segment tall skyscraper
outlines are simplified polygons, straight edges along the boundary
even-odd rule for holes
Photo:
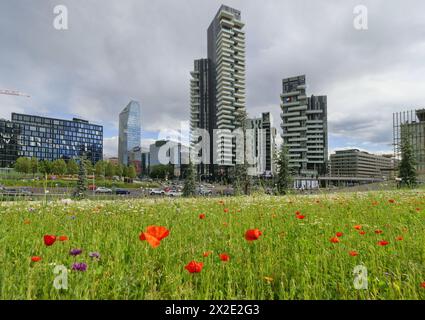
[[[308,98],[306,92],[306,79],[304,74],[300,76],[283,79],[283,90],[281,96],[282,102],[281,107],[282,111],[281,118],[282,118],[283,142],[288,148],[290,166],[297,175],[301,176],[312,177],[326,173],[328,154],[327,123],[327,96],[312,96]]]
[[[142,160],[141,157],[141,111],[140,104],[136,101],[130,101],[128,105],[123,109],[119,116],[119,138],[118,155],[120,164],[124,165],[135,164],[136,169],[140,167],[137,162]]]
[[[241,126],[238,116],[241,110],[245,110],[245,34],[243,30],[244,24],[241,20],[241,14],[238,10],[222,5],[210,25],[207,32],[208,50],[208,60],[203,59],[195,61],[195,69],[192,75],[192,83],[199,89],[191,91],[192,102],[198,100],[199,93],[206,94],[206,100],[199,100],[200,104],[194,107],[192,103],[191,119],[198,119],[198,113],[200,121],[192,121],[193,124],[210,132],[210,159],[209,174],[217,175],[217,169],[233,166],[236,161],[236,150],[235,139],[231,131]],[[213,129],[218,129],[217,142],[213,141]],[[207,85],[202,87],[201,82]],[[206,117],[202,118],[203,113]]]
[[[208,59],[200,59],[194,61],[194,69],[191,73],[192,78],[190,82],[191,94],[191,109],[190,113],[191,119],[190,128],[192,132],[196,129],[205,129],[209,134],[212,137],[214,125],[212,121],[213,117],[212,111],[209,107],[209,63]],[[210,166],[202,163],[197,166],[198,175],[209,175],[210,171]],[[210,147],[207,155],[202,155],[202,149],[199,155],[200,157],[205,156],[210,161],[208,155],[212,153],[212,148]],[[202,138],[198,137],[195,141],[191,141],[196,143],[202,141]]]
[[[248,138],[247,144],[251,143],[249,156],[252,158],[250,160],[252,165],[249,166],[249,174],[258,176],[271,177],[276,171],[274,160],[274,156],[276,149],[276,138],[277,130],[272,125],[272,115],[268,112],[264,112],[259,118],[247,119],[246,122],[246,129],[254,131],[249,135],[250,141]]]

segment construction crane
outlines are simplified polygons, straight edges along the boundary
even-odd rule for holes
[[[21,96],[29,98],[31,96],[29,95],[18,91],[10,90],[0,90],[0,94],[8,95]]]

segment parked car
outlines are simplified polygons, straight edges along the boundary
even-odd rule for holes
[[[225,190],[224,188],[223,194],[226,196],[233,196],[235,193],[233,188],[226,188]]]
[[[177,190],[171,190],[167,192],[166,195],[170,197],[179,197],[183,195],[183,193]]]
[[[117,195],[129,195],[130,193],[130,191],[125,189],[115,189],[114,193]]]
[[[149,194],[153,196],[154,195],[165,195],[165,191],[160,189],[150,189],[149,192]]]
[[[107,188],[103,187],[98,187],[95,191],[96,193],[107,194],[112,194],[112,189]]]
[[[197,189],[197,194],[203,196],[211,196],[212,194],[212,190],[202,187],[201,187]]]

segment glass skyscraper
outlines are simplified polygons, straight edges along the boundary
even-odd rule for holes
[[[138,167],[137,162],[142,160],[141,157],[141,111],[140,104],[136,101],[130,101],[128,105],[123,109],[119,116],[119,162],[124,165],[135,164],[136,170]]]
[[[94,163],[103,159],[103,127],[101,126],[92,124],[87,121],[75,118],[71,121],[23,114],[12,113],[12,121],[0,120],[0,167],[12,166],[18,157],[34,157],[40,160],[49,160],[78,158],[84,154],[89,159]]]

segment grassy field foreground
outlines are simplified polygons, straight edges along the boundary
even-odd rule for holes
[[[266,196],[217,199],[189,199],[127,200],[110,202],[36,203],[2,203],[0,209],[0,299],[425,299],[425,197],[423,191],[396,191],[385,192],[312,196],[270,197]],[[155,248],[138,236],[151,225],[165,226],[170,234]],[[64,265],[68,270],[68,289],[56,289],[52,284],[56,276],[53,272],[56,265]],[[354,267],[364,265],[368,274],[367,289],[357,290],[354,286]],[[200,273],[189,273],[185,267],[190,261],[203,262],[203,267]],[[247,241],[244,235],[248,229],[259,229],[262,233],[256,241]],[[56,235],[56,242],[47,246],[43,240],[43,235]],[[87,268],[80,268],[73,263],[85,263]]]

